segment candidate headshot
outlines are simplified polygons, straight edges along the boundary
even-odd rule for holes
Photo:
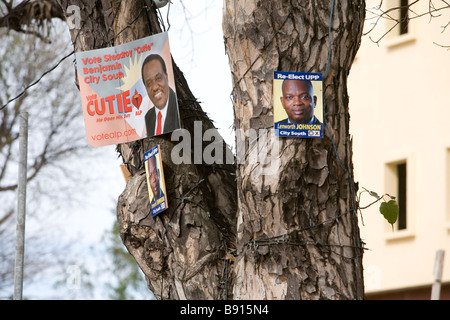
[[[160,172],[157,165],[156,157],[154,156],[149,158],[148,163],[148,172],[150,187],[152,191],[153,195],[152,203],[163,196],[164,196],[163,189],[162,191],[160,180]]]
[[[146,89],[148,97],[153,105],[153,107],[146,112],[145,119],[148,137],[173,131],[176,129],[180,128],[180,124],[178,107],[176,93],[169,85],[169,79],[166,65],[162,57],[157,54],[151,54],[145,58],[142,64],[142,80]]]
[[[311,124],[319,124],[321,123],[314,114],[317,101],[317,96],[314,95],[312,81],[304,80],[283,80],[281,88],[282,94],[280,98],[281,103],[288,117],[278,122],[279,123]]]

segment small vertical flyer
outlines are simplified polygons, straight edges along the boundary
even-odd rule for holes
[[[152,217],[158,214],[168,208],[168,204],[166,196],[166,192],[164,175],[161,157],[159,150],[159,145],[156,145],[144,154],[144,163],[146,171],[146,176],[149,194],[151,215]]]
[[[323,102],[322,73],[288,72],[275,71],[273,80],[274,126],[276,136],[281,137],[312,138],[323,138]]]

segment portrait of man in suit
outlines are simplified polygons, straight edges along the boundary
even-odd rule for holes
[[[166,194],[166,187],[162,160],[160,152],[160,146],[161,145],[157,144],[148,151],[144,153],[144,162],[146,174],[146,179],[149,197],[150,205],[150,212],[152,217],[160,213],[168,208],[168,200]]]
[[[149,137],[174,131],[176,129],[180,128],[180,123],[177,99],[175,91],[169,86],[169,82],[167,68],[163,58],[157,54],[151,54],[145,58],[142,64],[142,80],[146,89],[149,98],[153,105],[153,107],[148,110],[145,116],[145,120],[147,131],[147,136]]]
[[[317,96],[314,95],[312,82],[308,80],[284,80],[282,83],[282,94],[280,98],[283,107],[288,117],[278,122],[279,123],[308,124],[321,124],[321,123],[314,114],[315,109],[317,102]]]
[[[160,175],[160,171],[157,164],[156,157],[154,156],[149,158],[148,163],[148,174],[149,178],[150,188],[151,189],[153,194],[153,198],[151,201],[152,204],[162,197],[164,197],[164,192],[161,186]]]

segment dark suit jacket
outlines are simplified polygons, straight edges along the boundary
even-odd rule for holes
[[[314,114],[313,119],[312,125],[313,124],[321,124],[321,123]],[[288,118],[287,118],[285,119],[284,119],[280,121],[276,122],[279,123],[288,123]]]
[[[164,125],[164,129],[162,133],[172,132],[176,129],[180,128],[179,111],[178,112],[177,98],[175,93],[169,86],[168,111],[167,109],[166,119]],[[155,107],[154,107],[147,111],[145,118],[147,133],[148,137],[154,136],[155,128],[156,116]]]

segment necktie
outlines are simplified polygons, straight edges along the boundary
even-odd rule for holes
[[[161,129],[162,125],[161,122],[162,116],[161,112],[158,112],[158,117],[157,126],[156,135],[160,135],[161,133]]]

